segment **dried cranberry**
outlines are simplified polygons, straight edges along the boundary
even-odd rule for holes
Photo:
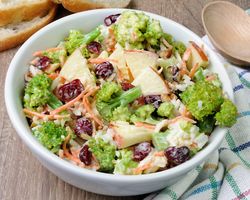
[[[128,82],[122,82],[121,85],[123,90],[126,91],[134,87],[135,87],[135,86]]]
[[[39,58],[35,65],[38,69],[43,70],[45,70],[50,64],[51,63],[51,59],[46,56],[41,56],[43,57],[39,57]]]
[[[104,22],[106,26],[110,26],[111,24],[115,23],[117,19],[120,15],[121,14],[114,14],[116,15],[111,15],[105,18],[104,21]]]
[[[188,147],[184,146],[180,147],[176,147],[172,146],[173,147],[169,147],[164,151],[166,158],[167,156],[168,161],[171,166],[176,166],[180,164],[185,162],[186,161],[190,158],[190,151]]]
[[[76,120],[75,128],[74,132],[75,130],[76,135],[81,136],[81,134],[87,134],[91,136],[93,132],[93,127],[91,121],[87,118],[83,117],[81,118],[80,118]]]
[[[58,98],[62,101],[65,102],[67,102],[77,97],[84,89],[84,87],[79,79],[76,79],[72,81],[59,87],[57,94]]]
[[[108,62],[104,62],[97,65],[95,69],[95,75],[96,73],[97,77],[100,77],[104,79],[108,78],[112,73],[113,73],[114,69],[113,65],[109,62],[107,61]]]
[[[92,152],[90,150],[89,152],[89,147],[88,145],[84,145],[80,151],[79,156],[80,161],[84,163],[84,164],[88,166],[89,164],[90,166],[92,159],[91,161],[92,156]]]
[[[92,42],[87,45],[87,48],[90,53],[99,54],[100,54],[101,50],[101,46],[102,47],[100,43],[95,41]]]
[[[134,152],[133,159],[134,161],[138,161],[138,162],[142,160],[150,153],[151,149],[151,144],[148,142],[144,142],[139,144],[134,148]]]
[[[155,108],[159,108],[160,104],[162,103],[161,96],[159,95],[149,95],[144,97],[146,105],[147,104],[153,104]]]

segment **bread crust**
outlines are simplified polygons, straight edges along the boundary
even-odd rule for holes
[[[10,6],[4,7],[2,6],[0,9],[0,26],[2,26],[13,23],[17,23],[23,21],[27,21],[39,16],[41,17],[46,15],[47,11],[53,7],[54,5],[54,3],[49,0],[43,0],[45,1],[41,1],[27,4],[21,4],[14,6],[8,7]]]
[[[64,8],[72,12],[78,12],[86,10],[94,9],[99,8],[117,7],[126,7],[129,5],[130,1],[131,0],[122,0],[122,2],[117,0],[106,0],[105,2],[102,0],[97,1],[93,2],[92,0],[61,0],[61,2]],[[115,1],[115,6],[114,4]]]
[[[30,27],[27,28],[19,31],[15,34],[10,36],[3,39],[0,38],[0,52],[17,46],[22,43],[26,40],[34,33],[53,20],[54,17],[56,13],[57,5],[53,5],[52,7],[47,14],[47,15],[42,18],[35,24]]]

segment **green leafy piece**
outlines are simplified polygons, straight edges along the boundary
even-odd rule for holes
[[[115,163],[114,174],[129,175],[133,175],[133,169],[137,167],[138,165],[138,163],[132,160],[133,156],[133,152],[130,150],[124,149],[119,151],[118,152],[118,158]]]
[[[112,113],[113,117],[112,115],[112,121],[127,121],[127,123],[130,119],[131,113],[128,107],[126,106],[121,106],[116,108],[115,108],[113,112]]]
[[[220,111],[216,113],[215,117],[216,121],[216,124],[222,126],[229,127],[233,126],[236,122],[237,120],[237,116],[238,114],[236,106],[228,99],[225,99],[225,100],[221,106]]]
[[[213,130],[215,125],[216,120],[215,119],[213,115],[210,115],[206,117],[202,120],[204,121],[198,121],[197,125],[199,128],[201,133],[202,132],[208,134],[212,133]]]
[[[47,75],[43,74],[39,74],[35,76],[34,76],[27,85],[24,92],[24,107],[33,109],[39,106],[43,106],[44,105],[49,101],[51,92],[50,91],[50,86],[52,81]]]
[[[90,54],[87,48],[85,47],[81,49],[81,54],[82,52],[83,57],[87,59],[90,58]]]
[[[224,101],[221,89],[215,86],[211,83],[207,81],[203,80],[205,81],[199,81],[192,85],[188,87],[185,91],[180,94],[182,101],[187,107],[188,109],[195,118],[202,121],[204,117],[205,117],[214,113],[219,110],[220,106],[223,102]]]
[[[92,139],[88,140],[88,145],[90,149],[90,150],[94,155],[98,161],[100,165],[100,171],[106,172],[110,172],[114,169],[115,151],[116,150],[115,146],[107,142],[100,138],[90,138]]]
[[[80,31],[78,30],[70,30],[69,36],[65,39],[65,47],[67,51],[69,54],[73,53],[74,50],[82,45],[85,45],[93,41],[99,36],[101,32],[100,32],[99,28],[97,28],[85,35]]]
[[[174,109],[175,108],[173,104],[169,102],[163,102],[159,107],[157,110],[157,114],[162,117],[168,117],[168,118],[172,117]]]
[[[117,84],[113,82],[106,82],[101,89],[101,90],[98,91],[97,96],[97,101],[96,105],[97,109],[100,114],[106,121],[110,121],[112,118],[114,109],[121,106],[121,107],[125,107],[136,99],[141,96],[141,90],[139,87],[135,87],[127,91],[123,92],[122,93],[121,87]]]
[[[137,122],[144,122],[152,124],[154,124],[158,123],[158,121],[152,118],[151,114],[155,111],[155,107],[151,104],[147,104],[149,105],[144,105],[138,108],[132,116],[131,115],[130,121],[134,123]]]
[[[57,153],[59,150],[62,143],[67,135],[67,131],[62,126],[58,125],[51,121],[47,121],[49,122],[43,122],[42,124],[37,126],[33,131],[34,136],[48,149],[54,153]]]
[[[167,132],[163,132],[153,133],[152,136],[152,142],[155,148],[160,151],[163,150],[165,150],[168,146],[169,148],[169,141],[168,143],[167,138],[168,132],[166,131]]]

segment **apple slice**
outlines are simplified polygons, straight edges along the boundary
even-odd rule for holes
[[[91,73],[88,66],[87,61],[82,55],[79,49],[76,49],[70,56],[66,61],[62,68],[61,72],[60,70],[60,75],[66,79],[67,81],[71,81],[75,79],[79,79],[85,87],[88,86],[92,87],[96,86],[95,80],[93,75]]]
[[[117,62],[110,62],[114,65],[112,66],[115,66],[119,72],[117,73],[120,73],[121,79],[124,80],[130,81],[131,79],[131,78],[128,67],[127,68],[126,61],[124,55],[124,51],[122,47],[120,46],[122,45],[117,44],[115,47],[115,51],[108,57],[113,60],[117,60]]]
[[[158,55],[157,55],[154,53],[148,51],[140,50],[128,50],[124,52],[124,56],[127,64],[131,72],[134,79],[146,68],[151,67],[155,68],[157,63]]]
[[[153,131],[152,129],[148,129],[144,127],[137,127],[126,122],[117,121],[110,124],[110,126],[114,133],[114,139],[119,149],[125,148],[142,142],[149,141],[152,139],[152,135]]]
[[[141,89],[144,96],[150,95],[154,95],[167,94],[170,92],[166,83],[162,78],[153,68],[149,67],[142,71],[132,83],[132,85],[136,86],[140,86]]]
[[[197,62],[199,66],[199,67],[203,67],[204,68],[208,66],[208,58],[204,51],[194,42],[192,41],[189,42],[189,47],[187,48],[190,48],[191,52],[191,54],[187,62],[187,66],[190,71],[192,67],[196,65]]]

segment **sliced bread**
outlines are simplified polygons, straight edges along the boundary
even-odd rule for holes
[[[65,8],[70,11],[73,12],[77,12],[91,9],[100,8],[118,8],[127,7],[130,2],[130,0],[61,0],[58,2],[61,2],[64,7]]]
[[[3,27],[0,27],[0,51],[2,51],[16,46],[22,43],[27,39],[35,32],[47,24],[52,21],[56,13],[56,9],[57,7],[58,6],[54,5],[52,7],[45,16],[41,17],[36,17],[29,21],[23,21],[19,23],[7,25]]]
[[[23,21],[30,20],[38,16],[40,17],[44,16],[49,9],[53,6],[53,2],[49,0],[0,0],[0,26],[2,26],[13,23],[17,23]]]

